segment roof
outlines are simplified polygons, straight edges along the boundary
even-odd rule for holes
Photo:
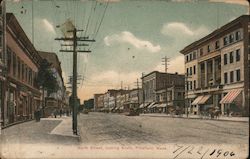
[[[24,51],[28,56],[31,60],[32,59],[35,64],[39,67],[40,63],[42,59],[37,52],[37,51],[32,43],[24,31],[16,18],[13,13],[6,13],[6,20],[7,30],[8,30],[11,32],[9,33],[16,35],[14,36],[18,36],[19,42],[22,43],[21,48],[23,48]],[[9,28],[10,29],[12,30],[10,31]],[[25,46],[25,48],[22,47]]]
[[[152,74],[157,73],[155,74],[168,75],[172,75],[181,76],[185,76],[182,74],[178,74],[177,72],[175,73],[168,73],[156,71],[153,71],[147,74],[142,76],[141,79],[146,77]]]
[[[50,63],[52,63],[52,65],[58,72],[61,77],[62,77],[62,75],[61,62],[59,60],[57,55],[55,54],[57,53],[50,52],[38,51],[39,55],[44,59],[45,59]]]
[[[215,37],[219,35],[218,34],[222,33],[226,31],[236,25],[239,24],[244,21],[248,21],[249,23],[250,19],[250,15],[243,15],[230,22],[224,25],[218,29],[215,30],[211,33],[204,37],[194,42],[187,46],[179,52],[183,54],[189,53],[187,52],[205,43]]]

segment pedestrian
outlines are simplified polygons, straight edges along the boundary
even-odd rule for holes
[[[55,118],[57,118],[57,110],[55,109],[53,113]]]

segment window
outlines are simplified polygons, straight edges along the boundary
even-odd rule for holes
[[[208,45],[207,48],[207,49],[208,54],[211,50],[210,45]]]
[[[229,43],[232,43],[234,40],[234,34],[230,34],[229,37]]]
[[[204,55],[203,54],[203,48],[200,48],[200,56]]]
[[[188,55],[186,55],[186,62],[188,62]]]
[[[189,72],[190,70],[190,75],[192,75],[192,67],[190,67]]]
[[[190,81],[190,90],[192,90],[192,81]]]
[[[186,70],[186,74],[188,77],[189,73],[189,68],[187,68]]]
[[[196,59],[196,52],[193,52],[193,59]]]
[[[190,61],[193,59],[192,54],[191,52],[190,57]]]
[[[233,52],[230,52],[230,63],[233,63],[233,58],[234,60],[233,56]]]
[[[195,83],[193,83],[194,85],[194,89],[196,89],[196,80],[192,81]]]
[[[237,70],[236,71],[236,80],[239,81],[241,80],[240,73],[240,69],[239,69]]]
[[[236,52],[236,61],[240,61],[240,49],[237,49]]]
[[[227,36],[223,38],[224,46],[228,44],[228,37]]]
[[[224,54],[224,65],[227,65],[227,59],[228,55],[226,54]]]
[[[215,42],[215,49],[219,49],[220,45],[219,40]]]
[[[187,80],[186,85],[186,90],[189,90],[189,82]]]
[[[228,82],[228,76],[227,72],[225,73],[224,74],[224,84],[227,84]]]
[[[234,71],[231,71],[230,74],[230,82],[233,83],[234,81]]]
[[[13,59],[13,75],[16,76],[16,56],[14,54]]]
[[[241,32],[239,31],[238,30],[235,34],[235,38],[236,40],[240,40],[241,36]]]
[[[193,68],[193,73],[195,76],[196,72],[196,65],[194,65]]]

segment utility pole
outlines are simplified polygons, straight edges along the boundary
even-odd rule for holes
[[[161,58],[165,61],[162,61],[164,66],[165,66],[166,79],[165,84],[166,90],[166,94],[165,98],[166,96],[165,103],[166,101],[165,113],[167,113],[168,99],[168,84],[169,82],[168,75],[169,77],[168,72],[168,68],[169,62],[168,64],[170,57],[169,59],[166,55],[164,58]]]
[[[73,33],[73,37],[67,38],[69,37],[61,38],[57,38],[54,40],[72,41],[73,43],[74,44],[69,46],[74,46],[73,47],[73,50],[60,50],[60,52],[73,52],[73,71],[72,88],[72,96],[71,94],[72,103],[70,103],[72,106],[73,113],[72,114],[72,124],[73,134],[75,135],[79,134],[77,132],[77,114],[78,110],[77,109],[79,105],[78,101],[77,92],[77,53],[80,52],[84,52],[89,53],[92,51],[88,50],[76,50],[77,46],[79,46],[81,45],[76,43],[79,41],[91,42],[95,42],[95,40],[89,40],[88,37],[77,37],[77,32],[80,31],[84,31],[82,30],[78,30],[75,28],[72,30],[67,31]]]
[[[144,89],[144,82],[143,79],[144,75],[143,71],[141,75],[142,85],[142,96],[143,108],[144,110],[145,104],[145,95],[144,92],[145,94]]]

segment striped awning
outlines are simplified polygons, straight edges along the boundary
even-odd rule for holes
[[[166,103],[163,103],[156,106],[159,108],[162,108],[166,107]]]
[[[155,103],[156,102],[153,102],[149,104],[148,108],[152,108]]]
[[[221,99],[220,104],[228,104],[232,103],[237,96],[241,93],[241,90],[233,90],[229,92],[228,92],[226,96],[225,96]]]
[[[205,104],[207,100],[212,96],[210,95],[207,95],[203,96],[203,98],[197,103],[200,104]]]
[[[198,96],[192,103],[192,105],[197,105],[199,102],[203,97],[204,96]]]

